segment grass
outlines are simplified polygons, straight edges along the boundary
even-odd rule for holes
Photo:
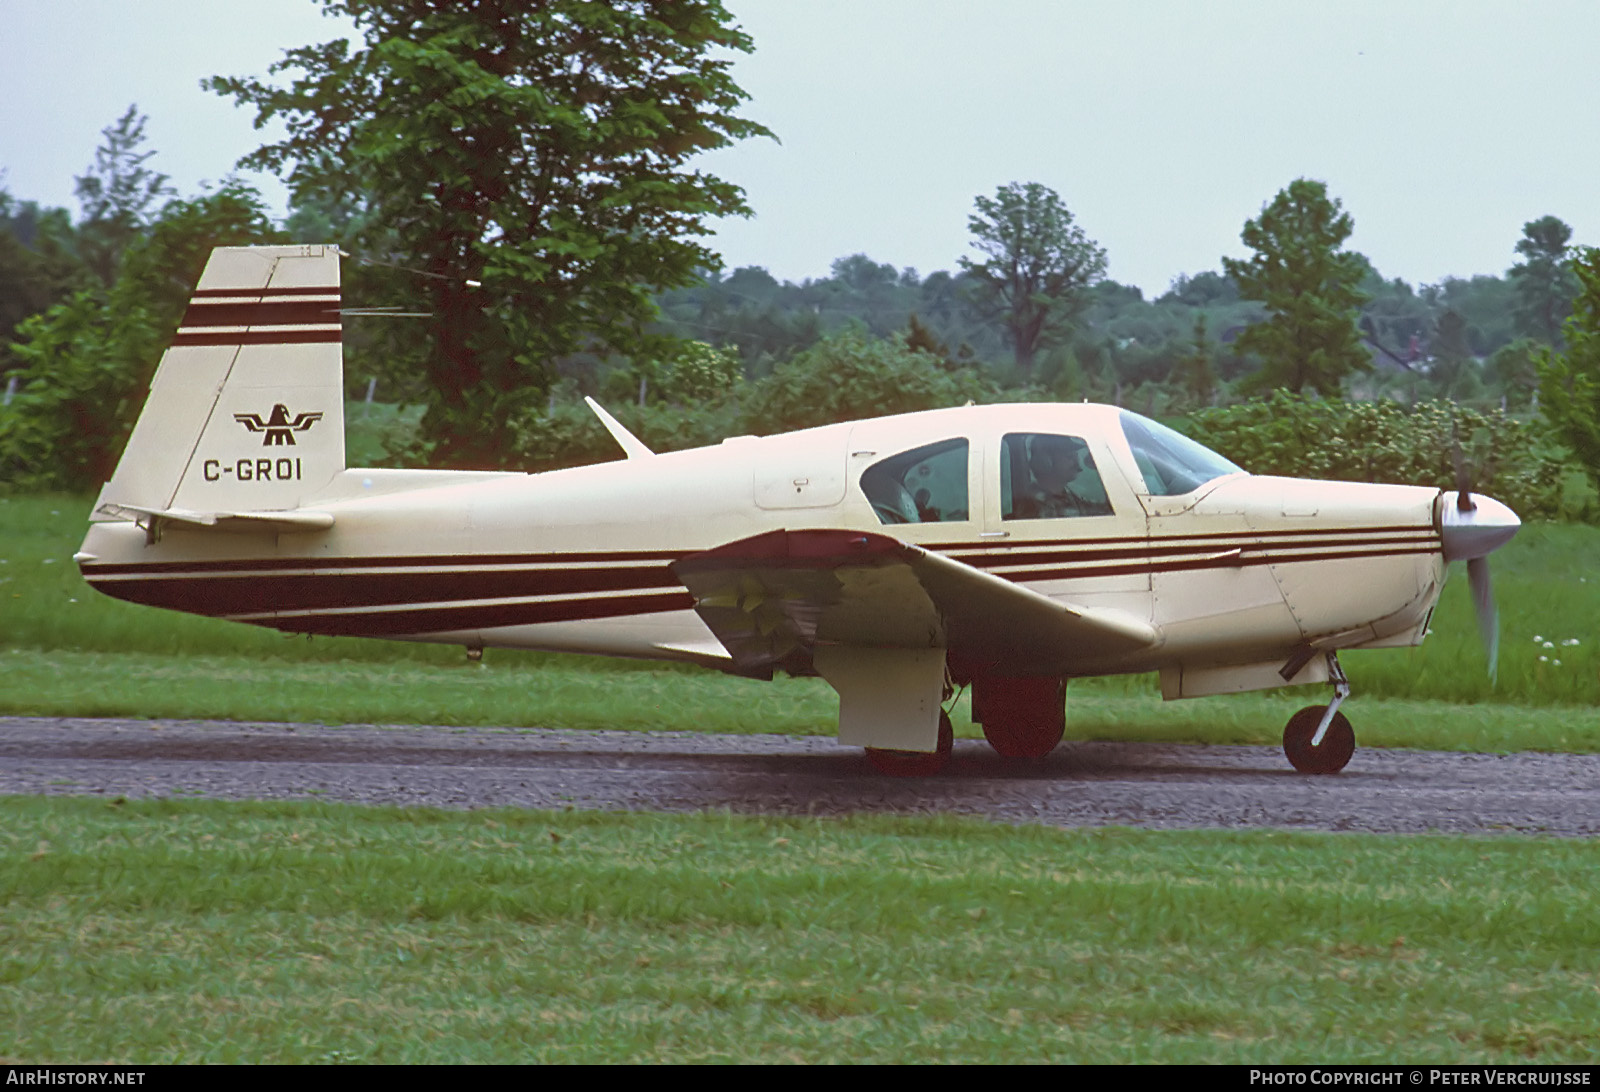
[[[245,656],[110,654],[11,649],[0,653],[0,714],[295,721],[331,724],[421,724],[833,735],[838,699],[820,680],[780,678],[768,684],[689,669],[666,670],[555,656],[541,662],[490,653],[483,664],[350,661],[263,661]],[[1600,750],[1600,708],[1469,705],[1363,697],[1344,706],[1354,716],[1360,745],[1479,752],[1540,751],[1585,753]],[[1322,693],[1287,691],[1165,704],[1154,691],[1130,692],[1094,679],[1068,690],[1068,738],[1277,745],[1287,717]],[[963,698],[952,717],[959,737],[981,737]]]
[[[0,1054],[13,1061],[224,1062],[764,1061],[1593,1062],[1600,1031],[1600,845],[1592,841],[1008,828],[955,820],[819,820],[377,809],[320,805],[10,799],[0,803]]]

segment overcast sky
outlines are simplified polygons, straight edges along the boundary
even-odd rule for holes
[[[967,219],[975,196],[1016,180],[1053,187],[1108,256],[1110,276],[1159,295],[1176,275],[1218,268],[1221,254],[1240,255],[1239,228],[1281,188],[1300,175],[1324,180],[1356,220],[1352,241],[1385,275],[1419,283],[1508,269],[1523,222],[1551,213],[1569,222],[1579,243],[1600,244],[1600,4],[1591,0],[1255,2],[970,0],[730,0],[729,7],[754,39],[756,52],[735,62],[735,78],[752,97],[744,113],[774,130],[781,143],[761,139],[707,156],[703,165],[745,188],[754,218],[722,224],[714,243],[730,266],[762,265],[784,280],[826,275],[833,259],[856,252],[927,275],[968,253]],[[284,49],[341,34],[310,0],[0,0],[0,167],[14,196],[73,207],[72,179],[89,164],[101,130],[134,101],[148,116],[152,162],[188,194],[260,143],[249,113],[197,88],[205,74],[260,74]]]

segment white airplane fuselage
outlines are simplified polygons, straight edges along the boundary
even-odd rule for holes
[[[1097,665],[1101,672],[1208,670],[1282,660],[1301,642],[1333,639],[1328,649],[1417,644],[1444,579],[1444,564],[1436,518],[1439,490],[1236,475],[1217,479],[1188,496],[1152,498],[1135,493],[1137,466],[1115,429],[1116,409],[1089,405],[1025,404],[960,408],[818,428],[772,438],[735,438],[717,446],[538,474],[349,469],[303,503],[334,518],[324,531],[228,533],[170,523],[153,544],[144,529],[124,521],[95,523],[83,547],[84,574],[97,589],[119,598],[305,633],[339,634],[718,663],[726,655],[667,566],[679,558],[775,529],[835,528],[887,533],[1074,604],[1110,609],[1150,623],[1163,635],[1159,646]],[[998,497],[1000,439],[1007,432],[1066,433],[1088,439],[1112,506],[1112,515],[1004,521]],[[854,478],[880,455],[958,436],[971,443],[967,489],[975,503],[969,519],[885,526]]]
[[[949,752],[949,725],[939,706],[952,685],[973,684],[974,717],[1002,754],[1041,755],[1061,737],[1061,691],[1069,677],[1158,670],[1168,699],[1341,678],[1334,652],[1420,643],[1451,559],[1480,560],[1516,531],[1516,516],[1495,501],[1433,489],[1253,476],[1169,429],[1113,406],[1055,404],[969,406],[859,421],[657,455],[595,407],[628,456],[612,463],[535,474],[346,469],[337,249],[326,247],[221,248],[212,255],[113,478],[103,489],[78,561],[88,583],[117,599],[300,632],[690,661],[741,675],[820,674],[841,694],[841,738],[886,754]],[[1344,689],[1313,732],[1290,726],[1301,750],[1319,746]],[[1349,755],[1299,758],[1298,768],[1337,770]]]

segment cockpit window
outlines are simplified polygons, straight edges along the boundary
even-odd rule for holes
[[[1242,469],[1204,446],[1163,425],[1134,413],[1123,411],[1120,416],[1122,427],[1144,481],[1147,494],[1153,496],[1176,496],[1189,493],[1205,483],[1225,475],[1243,473]]]
[[[1001,485],[1002,518],[1006,520],[1106,516],[1113,514],[1100,474],[1084,440],[1077,437],[1049,434],[1006,434],[1002,444]]]
[[[881,460],[862,473],[860,484],[878,519],[884,524],[964,521],[969,518],[968,487],[968,441],[963,437],[924,446]]]

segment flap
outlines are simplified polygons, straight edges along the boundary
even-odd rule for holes
[[[727,649],[737,670],[758,674],[779,665],[789,671],[809,671],[811,650],[819,644],[906,648],[942,647],[968,658],[1003,666],[1007,673],[1073,674],[1076,669],[1155,645],[1159,635],[1147,622],[1118,612],[1075,607],[966,564],[880,534],[841,530],[778,530],[681,558],[670,568],[695,597],[697,612]]]

